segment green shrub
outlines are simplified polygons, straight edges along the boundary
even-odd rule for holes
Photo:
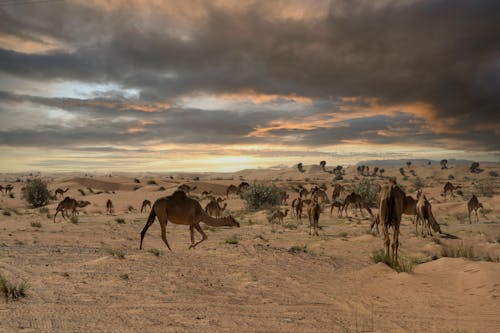
[[[360,182],[352,186],[351,187],[352,191],[360,195],[365,203],[371,206],[375,205],[376,203],[379,190],[379,186],[376,182],[372,180],[367,178],[363,178]]]
[[[32,222],[29,224],[33,227],[40,228],[42,227],[42,224],[39,222]]]
[[[489,176],[494,177],[498,177],[498,173],[495,171],[490,171],[489,174]]]
[[[48,203],[50,196],[49,191],[45,182],[40,179],[36,178],[28,183],[27,184],[23,192],[23,198],[35,208],[44,206]]]
[[[239,243],[239,239],[238,235],[234,235],[224,241],[226,242],[224,243],[228,244],[235,245]]]
[[[4,293],[6,299],[10,298],[14,299],[18,299],[26,296],[26,291],[27,291],[29,287],[28,283],[24,281],[22,282],[18,285],[16,285],[10,282],[4,277],[0,274],[0,292]]]
[[[147,251],[155,255],[156,256],[160,256],[162,255],[162,251],[158,249],[155,248],[151,248],[151,249]]]
[[[302,246],[298,246],[297,245],[290,247],[288,250],[289,253],[306,253],[308,252],[307,247],[306,245]]]
[[[458,244],[454,244],[450,245],[443,244],[441,254],[444,257],[461,258],[459,257],[471,259],[475,259],[475,256],[473,247],[464,245],[462,241]]]
[[[272,186],[268,186],[261,184],[252,184],[247,190],[243,191],[240,195],[242,199],[246,202],[247,209],[254,210],[264,209],[271,208],[280,204],[281,202],[281,193],[280,189]]]
[[[426,186],[425,182],[419,177],[418,177],[413,180],[413,184],[416,190],[422,189],[422,188]]]
[[[411,273],[415,265],[415,261],[400,257],[399,258],[398,262],[397,262],[391,258],[393,257],[385,255],[384,250],[379,250],[372,253],[371,259],[375,263],[383,262],[388,266],[395,270],[399,273],[402,272]]]
[[[477,196],[489,197],[493,197],[493,196],[495,193],[495,189],[493,184],[486,182],[482,183],[476,183],[474,188],[474,192],[478,195]]]

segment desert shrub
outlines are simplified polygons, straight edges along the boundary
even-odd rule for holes
[[[29,224],[33,227],[40,228],[42,227],[42,224],[39,222],[32,222]]]
[[[418,190],[423,188],[426,185],[424,181],[419,177],[418,177],[413,180],[413,184],[415,188],[416,189]]]
[[[474,259],[475,257],[474,250],[472,246],[467,246],[463,244],[463,242],[458,243],[460,244],[456,244],[448,245],[444,244],[442,247],[441,253],[442,257],[448,257],[457,258],[461,257],[465,258]]]
[[[138,178],[134,178],[134,182],[136,183],[140,183],[140,180]]]
[[[380,186],[374,181],[368,178],[364,178],[358,183],[351,186],[352,191],[360,195],[365,203],[371,206],[375,204],[376,202]]]
[[[79,220],[78,222],[78,217],[75,215],[74,215],[70,218],[70,222],[74,224],[78,224]]]
[[[9,210],[5,210],[1,213],[5,216],[11,216],[11,212]]]
[[[49,209],[47,207],[43,207],[39,209],[39,212],[42,214],[47,214],[49,213]]]
[[[448,180],[453,180],[456,178],[451,174],[448,175]]]
[[[4,277],[0,274],[0,290],[4,295],[6,299],[10,298],[14,299],[18,299],[26,296],[26,293],[29,287],[28,282],[24,281],[17,285],[9,281]]]
[[[23,198],[35,208],[44,206],[48,203],[50,196],[46,183],[41,180],[37,178],[28,183],[25,188],[23,192]]]
[[[295,246],[290,247],[288,250],[289,253],[306,253],[308,252],[307,247],[306,245],[302,246],[295,245]]]
[[[152,248],[147,251],[155,255],[156,256],[160,256],[162,255],[162,251],[158,249],[154,248]]]
[[[115,221],[119,224],[125,224],[125,219],[123,218],[116,218]]]
[[[158,191],[165,191],[166,190],[165,187],[162,186],[158,188]]]
[[[486,183],[476,183],[474,187],[475,189],[475,191],[474,192],[479,196],[489,197],[493,197],[494,193],[495,193],[495,189],[493,184],[484,182]]]
[[[133,206],[131,205],[130,204],[127,208],[127,209],[129,212],[133,212],[135,210]]]
[[[494,177],[498,177],[498,173],[495,171],[490,171],[489,174],[489,176]]]
[[[375,263],[383,262],[388,266],[397,271],[398,273],[403,272],[409,273],[412,272],[415,265],[415,261],[408,259],[399,257],[398,263],[391,258],[393,257],[385,255],[384,250],[379,250],[372,253],[371,259]]]
[[[156,181],[154,180],[150,180],[146,182],[148,183],[146,184],[151,185],[158,185]]]
[[[134,186],[133,191],[135,191],[141,188],[140,186]]]
[[[226,242],[224,243],[228,244],[235,245],[239,243],[239,239],[238,235],[234,235],[224,241]]]
[[[114,249],[108,248],[110,249],[106,249],[106,252],[110,255],[119,259],[125,259],[125,255],[126,255],[124,251],[120,249]]]
[[[15,197],[14,193],[9,193],[9,198],[14,199]]]
[[[279,205],[281,202],[281,192],[278,188],[261,184],[251,184],[248,189],[242,192],[240,196],[246,203],[246,207],[251,210],[255,210],[269,208]]]

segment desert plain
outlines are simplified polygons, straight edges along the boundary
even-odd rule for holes
[[[360,176],[354,166],[348,166],[342,180],[336,180],[316,165],[306,165],[303,173],[294,168],[244,170],[232,173],[35,173],[1,174],[0,185],[13,184],[12,195],[0,194],[0,274],[13,283],[25,282],[28,286],[25,298],[0,300],[0,332],[346,332],[500,332],[500,221],[498,163],[482,164],[483,173],[471,173],[467,165],[456,165],[443,170],[436,164],[411,166],[412,173],[403,178],[398,167],[385,167],[384,176]],[[410,266],[407,272],[398,272],[382,262],[374,263],[374,253],[383,249],[382,235],[370,229],[371,218],[366,211],[361,214],[350,209],[349,216],[338,217],[325,203],[319,221],[319,236],[309,236],[307,215],[303,214],[301,225],[291,213],[286,216],[283,224],[270,225],[266,218],[267,210],[250,211],[239,196],[229,197],[224,215],[230,214],[241,224],[240,228],[202,226],[209,239],[190,250],[189,227],[168,223],[167,237],[173,251],[169,251],[161,239],[158,220],[153,224],[145,237],[143,250],[139,250],[140,233],[146,222],[150,209],[140,212],[143,199],[152,201],[171,194],[183,183],[197,188],[189,194],[205,206],[208,200],[202,198],[202,191],[211,191],[214,196],[225,197],[227,186],[245,181],[275,186],[289,193],[288,206],[298,195],[291,187],[326,184],[328,197],[332,195],[332,185],[338,183],[347,187],[342,199],[363,179],[380,184],[386,183],[390,177],[395,177],[409,195],[415,196],[417,187],[422,187],[443,233],[425,237],[416,234],[411,216],[403,216],[400,239],[400,258]],[[42,208],[32,208],[22,197],[21,189],[27,180],[37,177],[43,179],[52,193],[58,188],[70,189],[63,195],[91,202],[72,220],[53,216],[60,197]],[[479,221],[468,224],[467,201],[473,193],[485,207],[479,211]],[[445,199],[441,194],[447,180],[462,187],[460,193]],[[466,249],[467,254],[455,257],[446,254],[445,249]],[[110,215],[106,214],[106,202],[112,200],[115,211]]]

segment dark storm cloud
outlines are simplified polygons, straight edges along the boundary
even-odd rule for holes
[[[498,133],[491,129],[499,126],[500,92],[500,1],[436,0],[438,1],[390,2],[384,5],[370,1],[332,1],[324,16],[316,19],[297,20],[272,18],[273,9],[279,14],[278,2],[264,5],[260,1],[237,11],[204,3],[205,17],[176,29],[169,18],[175,18],[175,13],[148,12],[147,17],[127,6],[105,12],[99,7],[67,2],[57,5],[57,10],[36,10],[31,7],[4,8],[0,13],[0,31],[21,37],[44,35],[60,40],[64,47],[47,53],[32,54],[0,49],[0,70],[9,74],[43,81],[72,79],[94,83],[111,82],[140,91],[140,98],[147,101],[166,100],[195,92],[223,93],[249,89],[266,94],[295,94],[321,100],[350,96],[375,97],[384,105],[401,104],[419,101],[432,104],[436,113],[429,121],[441,122],[453,119],[449,133],[416,133],[409,131],[398,136],[382,136],[376,133],[391,126],[407,127],[405,120],[414,118],[401,116],[399,123],[386,117],[381,122],[373,109],[373,116],[350,124],[350,128],[320,128],[308,131],[298,130],[278,130],[271,133],[278,135],[296,135],[306,144],[325,145],[336,141],[362,139],[377,143],[419,142],[435,146],[443,144],[441,139],[463,139],[471,147],[482,146],[486,149],[500,149]],[[118,140],[146,140],[160,137],[169,142],[210,143],[264,142],[269,139],[244,137],[252,128],[277,118],[277,114],[209,112],[186,110],[171,110],[146,117],[155,120],[146,133],[127,134],[118,130],[118,125],[109,133],[99,132],[99,128],[88,129],[91,142],[107,141],[118,131]],[[60,105],[60,100],[37,100],[33,102],[74,110],[77,106]],[[12,144],[27,141],[17,135],[7,139],[2,133],[0,141]],[[101,105],[85,112],[97,112],[106,118],[108,110]],[[467,134],[452,134],[468,130]]]

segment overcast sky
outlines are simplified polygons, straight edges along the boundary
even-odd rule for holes
[[[79,0],[54,1],[26,0],[0,0],[0,171],[43,170],[91,170],[170,171],[174,170],[225,171],[252,167],[317,163],[324,159],[331,165],[351,163],[364,159],[399,158],[459,158],[500,161],[500,1],[442,0],[247,1]]]

